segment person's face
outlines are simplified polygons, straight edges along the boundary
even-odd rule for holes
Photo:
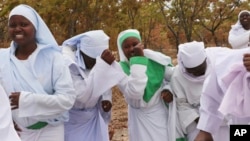
[[[92,69],[96,63],[96,59],[90,57],[81,51],[81,54],[83,57],[84,62],[87,69]]]
[[[136,46],[139,42],[140,44],[140,40],[134,37],[130,37],[126,39],[125,39],[123,43],[122,44],[122,50],[124,54],[127,58],[128,60],[132,57],[134,56],[134,46]]]
[[[206,59],[205,59],[203,63],[200,65],[196,67],[192,68],[185,68],[187,72],[197,77],[200,76],[204,75],[206,71],[207,66]]]
[[[18,15],[14,15],[10,17],[9,22],[8,31],[10,38],[20,46],[30,45],[28,44],[32,43],[36,42],[35,37],[35,33],[36,33],[35,29],[33,25],[29,20],[22,16]]]
[[[248,12],[244,12],[240,14],[240,20],[239,18],[241,25],[242,23],[242,25],[247,31],[250,27],[250,14]]]

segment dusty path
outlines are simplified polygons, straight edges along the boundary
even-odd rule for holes
[[[112,111],[112,117],[111,122],[109,126],[111,139],[110,141],[128,141],[128,137],[127,122],[127,105],[122,95],[116,86],[113,90],[113,95],[112,100],[113,104]]]

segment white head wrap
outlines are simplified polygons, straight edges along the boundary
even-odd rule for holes
[[[198,42],[194,41],[192,42],[181,44],[179,46],[179,50],[177,55],[178,57],[178,63],[182,63],[185,68],[193,68],[198,66],[203,63],[206,58],[206,54],[204,44],[203,42]]]
[[[109,36],[106,35],[103,30],[92,30],[94,31],[89,31],[78,35],[71,38],[63,42],[63,46],[72,46],[76,47],[78,51],[80,50],[87,55],[92,58],[97,58],[95,57],[101,56],[102,52],[106,49],[108,49],[109,45]]]
[[[241,33],[245,32],[245,30],[241,24],[240,21],[240,15],[245,12],[249,13],[250,15],[250,11],[246,10],[241,10],[243,11],[240,11],[238,15],[238,19],[236,23],[235,24],[231,26],[231,31],[229,31],[236,35],[243,34]]]
[[[49,29],[43,20],[40,16],[33,8],[29,6],[24,4],[21,4],[12,9],[12,10],[9,15],[9,19],[14,15],[19,15],[24,17],[30,21],[33,25],[36,30],[36,39],[37,43],[44,45],[51,45],[57,49],[60,49],[54,37]]]

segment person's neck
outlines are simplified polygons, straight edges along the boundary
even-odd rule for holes
[[[243,28],[246,30],[250,30],[250,24],[245,24],[247,25],[243,25]]]
[[[25,60],[28,59],[29,56],[35,51],[37,47],[36,43],[34,44],[27,45],[23,46],[20,46],[18,45],[15,52],[15,56],[19,59],[21,60]]]

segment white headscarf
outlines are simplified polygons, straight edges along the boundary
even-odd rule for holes
[[[80,50],[87,55],[92,58],[97,58],[95,57],[101,56],[102,52],[106,49],[108,49],[109,45],[109,36],[106,35],[103,30],[92,30],[94,31],[89,31],[78,35],[71,38],[63,42],[63,46],[69,46],[76,47],[77,50]]]
[[[118,51],[119,53],[120,61],[128,62],[128,58],[124,55],[124,53],[122,49],[122,44],[125,40],[126,39],[130,37],[134,37],[141,41],[141,37],[139,31],[135,29],[128,29],[119,33],[117,40]],[[170,57],[163,54],[159,52],[153,51],[149,49],[143,49],[144,55],[145,56],[150,59],[153,60],[158,63],[166,66],[171,64],[171,59]]]
[[[90,57],[95,59],[99,56],[101,56],[102,52],[109,47],[109,36],[106,35],[103,30],[93,30],[75,36],[63,42],[62,46],[64,47],[68,47],[72,48],[73,47],[75,51],[75,57],[77,65],[81,67],[82,69],[86,69],[85,64],[83,58],[81,54],[81,51]]]
[[[238,19],[236,23],[235,24],[231,26],[231,31],[229,31],[233,33],[231,34],[238,35],[239,35],[245,32],[246,31],[243,27],[240,22],[240,15],[245,12],[249,13],[250,15],[250,11],[246,10],[242,10],[238,15]]]
[[[198,76],[194,76],[187,72],[186,73],[186,68],[193,68],[198,66],[204,62],[204,61],[207,57],[205,47],[203,42],[192,41],[194,42],[190,42],[182,44],[179,45],[179,50],[177,56],[179,70],[183,75],[183,76],[191,81],[196,82],[204,81],[204,80],[207,75],[209,70],[208,69],[209,68],[208,66],[205,74],[206,75]],[[207,58],[206,63],[209,64],[209,60]]]
[[[203,42],[192,41],[194,42],[183,43],[185,44],[180,44],[178,48],[179,48],[178,55],[177,53],[179,63],[183,65],[186,68],[193,68],[198,66],[203,63],[206,58],[206,54],[204,44]]]
[[[47,45],[51,45],[57,49],[58,50],[60,49],[54,37],[49,29],[43,20],[40,16],[33,8],[29,6],[24,4],[21,4],[12,9],[12,10],[9,15],[9,19],[14,15],[19,15],[24,17],[28,19],[33,25],[36,30],[36,40],[38,44]]]

